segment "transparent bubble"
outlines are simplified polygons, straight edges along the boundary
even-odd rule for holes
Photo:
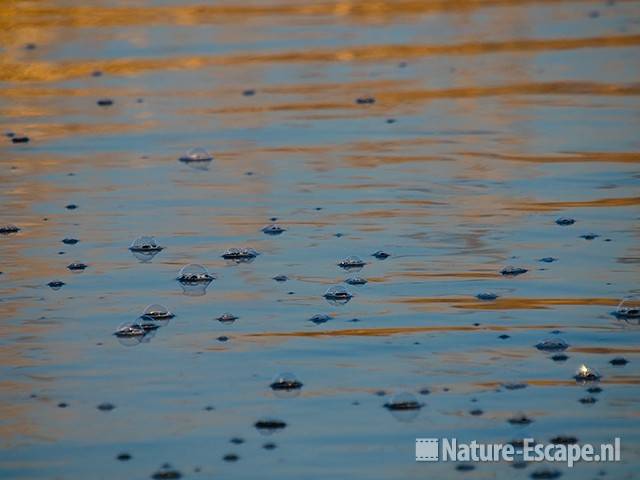
[[[175,315],[168,310],[165,306],[158,304],[153,304],[146,307],[143,313],[140,317],[140,325],[147,331],[156,329],[167,325],[169,322]]]
[[[540,342],[535,345],[536,348],[541,351],[553,352],[557,352],[566,350],[570,345],[564,340],[560,338],[550,338],[552,339],[547,339]]]
[[[338,266],[344,269],[361,269],[366,263],[360,257],[356,256],[350,256],[345,258],[338,262]]]
[[[191,149],[182,156],[181,156],[179,160],[184,163],[197,162],[209,162],[213,160],[213,158],[206,149],[200,147],[196,147]]]
[[[337,304],[341,305],[349,302],[353,296],[348,290],[342,286],[336,284],[336,286],[329,287],[323,296],[326,300],[333,304]]]
[[[389,257],[390,255],[390,254],[384,251],[378,250],[371,255],[377,259],[382,260],[383,260]]]
[[[259,420],[254,424],[255,428],[263,435],[270,435],[278,431],[283,430],[286,426],[286,422],[276,419],[267,417]]]
[[[141,325],[137,323],[125,322],[118,327],[114,334],[118,339],[121,344],[125,346],[132,346],[136,345],[140,343],[147,332]]]
[[[224,313],[218,317],[217,320],[223,323],[232,323],[240,317],[238,317],[230,313]]]
[[[617,318],[624,319],[640,319],[640,296],[630,296],[622,299],[619,303],[616,309],[613,313]]]
[[[384,404],[384,407],[390,411],[396,420],[403,422],[412,422],[419,414],[419,410],[425,405],[420,403],[414,395],[408,392],[402,392],[393,396],[390,401]]]
[[[162,465],[160,469],[155,472],[151,477],[153,479],[179,479],[184,475],[178,470],[174,469],[169,463]]]
[[[557,261],[557,259],[553,257],[542,257],[544,258],[540,258],[539,261],[545,263],[552,263],[556,261]]]
[[[499,272],[504,276],[515,276],[523,274],[529,271],[523,267],[506,266]]]
[[[508,390],[518,390],[522,389],[527,388],[528,385],[526,383],[516,382],[507,382],[502,384],[502,387]]]
[[[55,280],[50,282],[47,284],[52,290],[59,290],[61,287],[65,285],[65,282],[59,280]]]
[[[292,398],[298,396],[303,385],[292,372],[283,372],[274,377],[270,386],[276,396],[280,398]]]
[[[170,319],[176,316],[171,312],[164,306],[160,304],[151,304],[146,307],[143,312],[143,315],[148,316],[157,320]]]
[[[233,247],[228,249],[223,252],[222,257],[226,259],[233,259],[252,258],[257,256],[258,252],[251,248],[237,248]]]
[[[476,295],[476,298],[480,300],[487,301],[491,301],[495,300],[500,297],[496,294],[492,292],[483,292]]]
[[[521,412],[508,419],[507,422],[513,425],[528,425],[530,424],[534,421],[524,413]]]
[[[79,262],[73,262],[67,266],[68,269],[74,272],[79,272],[84,270],[88,267],[86,264]]]
[[[593,240],[601,236],[599,235],[591,232],[586,234],[580,235],[580,238],[582,238],[586,240]]]
[[[555,223],[561,226],[567,226],[572,225],[575,223],[575,219],[566,217],[558,217],[560,218],[556,219]]]
[[[316,314],[309,318],[309,322],[310,321],[316,324],[320,324],[325,323],[333,318],[329,315],[325,314]]]
[[[286,231],[286,229],[277,224],[271,224],[262,228],[262,232],[269,235],[278,235]]]
[[[369,282],[365,279],[361,277],[351,277],[346,279],[345,282],[346,283],[350,285],[363,285]]]
[[[223,252],[222,257],[227,260],[230,260],[236,263],[249,263],[253,261],[259,254],[257,251],[251,248],[234,248],[236,247],[227,249]]]
[[[130,244],[129,250],[133,252],[158,252],[162,251],[164,247],[160,247],[153,236],[139,236]]]
[[[207,272],[209,271],[203,266],[198,264],[188,264],[183,267],[180,271],[177,279],[182,283],[187,284],[195,284],[204,283],[208,284],[216,278]]]
[[[11,224],[7,224],[5,225],[1,225],[0,228],[0,234],[8,235],[9,234],[16,233],[20,231],[20,228],[15,225]]]
[[[270,386],[274,390],[289,390],[300,389],[303,385],[292,372],[284,372],[279,374],[274,377]]]
[[[600,380],[601,376],[598,371],[583,364],[578,369],[574,377],[578,383],[584,383],[589,382],[596,381]]]
[[[118,328],[114,333],[114,335],[121,337],[141,336],[145,334],[144,329],[137,323],[126,322],[121,324]]]

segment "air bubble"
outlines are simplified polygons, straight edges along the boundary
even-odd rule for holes
[[[376,100],[375,99],[375,98],[371,96],[365,95],[366,96],[358,97],[356,100],[356,104],[362,105],[369,104],[374,104]]]
[[[579,402],[583,404],[594,404],[598,401],[597,398],[591,396],[587,396],[579,399]]]
[[[4,225],[0,226],[0,234],[6,235],[19,232],[20,228],[15,225],[11,224],[6,224],[8,225]]]
[[[310,321],[316,324],[320,324],[325,323],[333,318],[329,315],[325,314],[316,314],[309,318],[309,322]]]
[[[264,418],[257,421],[254,425],[259,432],[264,435],[269,435],[285,428],[287,425],[285,422],[277,419],[269,418]]]
[[[292,372],[284,372],[275,376],[270,386],[276,396],[280,398],[293,398],[298,396],[303,385]]]
[[[379,260],[383,260],[389,257],[390,255],[390,254],[384,251],[383,251],[380,250],[373,253],[372,256]]]
[[[302,388],[303,385],[297,378],[293,373],[288,372],[284,372],[279,374],[275,376],[270,386],[273,390],[294,390]]]
[[[164,306],[160,304],[151,304],[144,309],[143,315],[152,317],[157,320],[161,320],[174,318],[175,315],[171,312]]]
[[[218,321],[222,323],[232,323],[240,317],[238,317],[230,313],[224,313],[218,317],[217,318]]]
[[[209,162],[213,160],[213,158],[205,148],[199,147],[195,147],[186,152],[184,155],[179,158],[180,161],[185,163],[198,162]]]
[[[203,266],[198,264],[188,264],[183,267],[180,271],[177,280],[184,284],[197,284],[204,283],[208,284],[216,278],[207,272],[209,271]]]
[[[369,282],[365,279],[361,277],[350,277],[345,280],[345,284],[346,283],[350,285],[364,285]]]
[[[85,270],[88,266],[86,264],[79,262],[73,262],[67,266],[68,269],[72,271],[81,271]]]
[[[52,290],[59,290],[61,287],[65,285],[65,282],[59,280],[55,280],[50,282],[47,284]]]
[[[491,292],[483,292],[476,295],[476,298],[480,300],[487,301],[491,301],[495,300],[500,297],[496,294]]]
[[[349,256],[338,262],[338,266],[344,269],[360,269],[367,264],[362,259],[357,256]]]
[[[419,403],[414,395],[408,392],[401,392],[403,393],[396,394],[389,402],[384,405],[386,409],[393,410],[416,410],[422,408],[423,404]]]
[[[502,384],[503,388],[507,389],[508,390],[518,390],[523,389],[527,387],[527,383],[522,383],[512,382],[510,383],[506,383]]]
[[[164,306],[160,304],[151,304],[145,308],[140,318],[140,325],[146,330],[154,330],[160,327],[166,326],[175,315]]]
[[[177,470],[172,468],[170,464],[164,464],[160,469],[151,475],[151,478],[155,480],[161,480],[178,479],[182,478],[182,473]]]
[[[640,319],[640,296],[630,296],[622,299],[619,303],[616,309],[613,313],[613,315],[620,319]]]
[[[558,338],[548,339],[544,340],[535,345],[536,348],[541,351],[552,352],[558,352],[566,350],[570,346],[567,342],[562,339]]]
[[[216,278],[208,272],[206,268],[198,264],[188,264],[181,269],[177,278],[181,285],[183,290],[183,294],[190,296],[202,296],[206,294],[207,286]]]
[[[564,217],[560,217],[554,221],[556,224],[562,226],[569,226],[574,224],[576,219]]]
[[[592,233],[588,233],[580,236],[580,238],[591,241],[601,236],[598,234]]]
[[[277,224],[271,224],[262,228],[262,232],[268,235],[277,235],[281,234],[286,231],[286,229]]]
[[[614,366],[623,366],[630,362],[625,358],[623,357],[617,357],[610,360],[609,363]]]
[[[499,272],[504,276],[515,276],[523,274],[528,272],[528,270],[522,267],[506,266]]]
[[[412,394],[408,392],[402,392],[393,396],[390,401],[384,404],[384,407],[390,411],[396,420],[403,422],[412,422],[418,415],[420,410],[425,404],[418,402],[417,398]]]
[[[550,443],[554,444],[555,445],[570,445],[575,444],[579,441],[576,437],[570,436],[560,435],[550,439]]]
[[[125,322],[118,327],[114,334],[118,339],[121,344],[125,346],[134,346],[139,344],[147,333],[147,331],[139,324],[135,323]]]
[[[153,236],[139,236],[130,244],[129,250],[133,252],[161,252],[164,248],[158,244]]]
[[[229,248],[223,252],[222,257],[227,260],[231,260],[237,263],[248,263],[254,260],[259,254],[257,251],[251,248]]]
[[[584,364],[579,367],[574,376],[575,380],[579,383],[591,382],[600,380],[601,376],[597,370],[590,368]]]
[[[508,419],[508,423],[512,424],[513,425],[527,425],[533,422],[533,420],[525,415],[526,414],[520,414]]]
[[[531,473],[530,477],[535,480],[551,480],[556,479],[562,476],[562,472],[558,470],[553,470],[545,468],[541,468]]]
[[[345,304],[350,301],[353,296],[348,290],[342,286],[338,285],[329,287],[323,296],[328,301],[333,304]]]

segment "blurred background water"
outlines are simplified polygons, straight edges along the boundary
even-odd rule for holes
[[[255,478],[258,472],[278,478],[528,478],[540,465],[478,464],[472,472],[459,472],[452,463],[414,463],[415,437],[504,442],[528,436],[544,441],[561,434],[600,444],[622,436],[621,464],[551,465],[567,478],[636,478],[639,457],[639,326],[610,316],[621,297],[639,292],[640,1],[487,0],[157,1],[4,0],[0,9],[0,132],[29,136],[29,143],[0,140],[0,224],[16,224],[22,231],[0,237],[0,475],[5,478],[148,478],[166,461],[189,478]],[[126,348],[111,334],[121,322],[132,321],[151,303],[162,303],[178,316],[146,342]],[[348,287],[355,297],[345,305],[330,305],[321,294],[350,275],[335,264],[350,254],[369,262],[358,274],[370,283]],[[186,296],[175,278],[184,263],[201,263],[218,277],[202,296]],[[415,418],[397,418],[382,407],[394,393],[410,391],[425,405]],[[571,378],[583,362],[603,374],[595,405],[578,402],[589,394]],[[273,376],[290,370],[305,384],[299,396],[281,399],[268,388]],[[126,248],[140,234],[153,235],[166,249],[144,264]],[[568,341],[567,361],[557,362],[533,345],[552,336]],[[251,263],[235,264],[219,257],[226,248],[252,246],[262,254]],[[177,160],[195,145],[208,149],[215,159],[204,169]],[[266,437],[252,426],[264,416],[283,420],[287,427]],[[288,231],[270,237],[260,232],[275,216]],[[530,271],[509,279],[498,272],[509,263]],[[527,426],[510,425],[506,420],[522,412],[535,421]],[[240,318],[230,325],[214,320],[226,311]],[[475,299],[483,290],[500,295],[493,303]],[[316,313],[333,316],[321,326],[307,320]],[[76,260],[89,266],[75,274],[65,267]],[[560,215],[577,219],[571,227],[554,224]],[[511,391],[500,386],[509,382],[527,383],[527,388]],[[392,254],[382,262],[369,255],[378,249]],[[609,360],[622,356],[631,363],[612,367]],[[46,286],[52,279],[67,283],[58,291]],[[105,401],[117,407],[106,413],[95,408]],[[75,246],[60,243],[65,236],[81,240]],[[114,458],[125,451],[134,457],[125,463]],[[229,452],[240,456],[237,462],[222,461]],[[98,99],[113,99],[112,106],[98,107]],[[290,277],[286,283],[271,280],[279,273]]]

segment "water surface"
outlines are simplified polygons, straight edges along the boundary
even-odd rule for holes
[[[543,442],[562,434],[598,444],[622,436],[622,464],[558,466],[566,478],[634,478],[639,458],[639,325],[610,316],[621,297],[639,292],[640,3],[636,1],[408,1],[124,1],[13,1],[3,3],[0,16],[0,131],[29,136],[29,144],[0,141],[0,222],[19,225],[19,234],[0,237],[0,476],[19,479],[147,478],[167,461],[189,478],[255,478],[257,471],[281,478],[528,478],[539,466],[517,470],[506,464],[481,464],[472,472],[456,472],[455,465],[414,463],[414,438],[435,436],[500,443],[530,435]],[[148,342],[125,348],[111,334],[123,321],[132,321],[151,303],[162,303],[177,315]],[[359,273],[368,284],[348,287],[355,297],[345,305],[329,305],[322,294],[351,275],[335,264],[351,254],[369,262]],[[203,296],[186,296],[175,279],[181,266],[194,261],[218,275]],[[381,406],[399,391],[413,392],[425,405],[413,421],[399,421]],[[578,403],[588,393],[571,378],[583,362],[604,375],[597,404]],[[291,371],[305,384],[297,398],[279,398],[268,388],[275,374]],[[138,235],[153,235],[166,249],[144,264],[127,250]],[[555,362],[533,345],[556,335],[570,343],[566,362]],[[234,264],[219,257],[226,248],[252,246],[262,254],[251,263]],[[176,160],[194,146],[204,146],[215,158],[206,169]],[[265,437],[252,425],[263,416],[286,421],[286,429]],[[277,237],[260,232],[273,216],[288,230]],[[509,264],[529,269],[525,275],[505,279],[498,272]],[[506,420],[522,412],[535,420],[526,427],[510,425]],[[80,274],[65,268],[74,260],[90,265]],[[333,317],[319,326],[307,320],[316,313]],[[497,292],[494,303],[475,299],[476,293]],[[226,311],[240,317],[231,324],[215,320]],[[555,225],[560,215],[577,219],[571,227]],[[504,382],[528,383],[524,390],[505,390]],[[620,355],[631,361],[624,368],[607,363]],[[392,255],[382,262],[369,255],[379,249]],[[55,292],[46,283],[59,279],[67,284]],[[117,407],[108,413],[95,408],[105,401]],[[133,455],[127,463],[115,460],[122,451]],[[61,243],[65,236],[81,240],[76,246]],[[229,452],[241,457],[235,463],[222,461]],[[362,105],[355,100],[369,95],[376,103]],[[107,108],[95,103],[105,97],[115,102]],[[600,235],[590,242],[579,237],[589,232]],[[271,280],[282,273],[288,282]]]

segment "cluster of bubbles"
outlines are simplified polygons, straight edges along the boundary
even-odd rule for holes
[[[166,326],[175,315],[164,306],[160,304],[151,304],[145,308],[143,312],[135,322],[126,322],[120,325],[114,334],[122,345],[127,346],[132,346],[151,340],[159,328]]]
[[[120,343],[129,346],[149,341],[159,328],[165,327],[175,315],[161,304],[151,304],[145,308],[136,321],[122,323],[114,333]],[[191,263],[182,267],[176,279],[182,287],[185,295],[194,296],[204,295],[208,286],[217,277],[200,264]],[[411,392],[400,392],[383,405],[397,420],[405,422],[415,419],[424,405]],[[304,384],[292,373],[284,372],[275,376],[269,386],[277,398],[291,398],[299,395]],[[143,235],[135,239],[128,248],[140,262],[148,262],[164,249],[153,236]],[[640,296],[622,298],[613,314],[616,318],[631,321],[640,320]],[[534,345],[537,350],[551,354],[554,361],[565,361],[568,357],[564,352],[571,346],[562,338],[548,338]],[[249,247],[233,247],[224,251],[220,257],[235,263],[247,263],[253,261],[260,253]],[[197,168],[205,167],[214,159],[204,148],[193,148],[178,159]],[[322,296],[332,305],[346,305],[354,296],[343,285],[335,285],[328,288]],[[602,377],[598,370],[581,364],[573,377],[578,384],[591,384],[599,382]],[[277,419],[264,418],[253,424],[262,434],[269,434],[284,429],[287,423]],[[352,255],[338,261],[337,266],[348,271],[359,271],[368,264],[362,258]],[[510,265],[500,269],[500,274],[507,277],[513,277],[527,273],[529,269]],[[267,235],[281,235],[287,229],[273,222],[260,230]],[[309,322],[320,325],[332,320],[332,316],[320,313],[309,318]],[[224,324],[231,324],[239,318],[228,311],[215,319]],[[523,413],[507,420],[513,424],[524,425],[533,421]],[[359,276],[345,278],[344,283],[354,286],[360,286],[368,283],[366,279]],[[483,292],[476,295],[477,299],[483,301],[496,301],[500,296],[492,292]],[[21,229],[14,225],[0,226],[0,234],[7,235],[18,233]],[[68,265],[68,269],[75,272],[84,270],[89,266],[79,261]],[[555,220],[556,225],[567,226],[575,224],[575,219],[562,217]],[[526,388],[527,384],[517,383],[502,384],[505,389],[512,390]],[[379,261],[390,257],[389,253],[379,250],[370,255]],[[49,282],[48,286],[56,291],[66,284],[58,280]],[[628,362],[623,358],[615,358],[609,362],[620,367]],[[283,282],[288,280],[286,275],[273,276],[274,281]],[[558,260],[552,257],[545,257],[538,260],[545,263],[551,263]],[[596,239],[598,235],[590,233],[580,236],[588,240]],[[78,243],[78,239],[64,239],[63,243],[70,245]],[[587,391],[591,393],[598,393],[602,389],[592,385]],[[579,400],[583,403],[592,403],[596,401],[592,396]],[[483,411],[477,410],[475,414],[480,415]]]

